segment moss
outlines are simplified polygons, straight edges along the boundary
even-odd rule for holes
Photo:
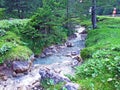
[[[28,48],[25,46],[17,46],[13,48],[7,52],[3,55],[2,56],[0,59],[1,60],[2,58],[3,61],[7,61],[20,60],[28,60],[31,55],[32,55],[32,51]]]

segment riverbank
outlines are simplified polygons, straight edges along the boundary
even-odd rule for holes
[[[120,19],[119,17],[115,17],[99,16],[98,19],[98,28],[94,30],[89,30],[85,45],[86,45],[86,49],[85,47],[81,52],[81,55],[84,60],[84,64],[81,64],[83,65],[77,67],[76,75],[76,79],[74,78],[73,80],[81,85],[82,89],[87,90],[119,90],[120,88],[120,42],[120,27],[119,25]]]

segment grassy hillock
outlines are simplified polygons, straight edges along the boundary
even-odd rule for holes
[[[115,17],[99,16],[98,19],[98,28],[94,30],[90,30],[88,31],[88,35],[86,41],[86,48],[82,50],[81,55],[84,60],[84,63],[76,68],[76,74],[75,79],[74,77],[75,82],[79,83],[83,90],[120,90],[120,24],[120,19],[119,17]]]
[[[20,31],[29,20],[25,19],[21,20],[22,19],[15,19],[13,20],[1,20],[0,23],[0,63],[7,62],[5,61],[20,60],[28,60],[30,56],[32,53],[32,52],[25,44],[21,39],[22,37],[21,38],[21,33]]]

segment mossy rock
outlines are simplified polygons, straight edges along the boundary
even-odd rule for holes
[[[7,52],[0,57],[0,61],[1,63],[6,62],[8,62],[16,60],[28,60],[32,54],[32,51],[28,48],[25,46],[18,46],[20,45],[17,46],[12,48]]]

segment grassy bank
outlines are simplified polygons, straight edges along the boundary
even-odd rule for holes
[[[32,53],[32,52],[25,44],[21,39],[22,38],[21,35],[20,31],[29,20],[27,19],[22,19],[24,20],[19,19],[15,19],[13,20],[1,20],[0,23],[0,63],[6,62],[6,61],[21,60],[28,60],[29,58]]]
[[[119,24],[120,22],[120,18],[118,17],[111,17],[101,16],[103,17],[98,17],[98,28],[94,30],[90,30],[88,31],[88,35],[86,41],[86,48],[82,50],[81,55],[84,60],[84,61],[83,65],[77,67],[76,70],[75,82],[79,83],[83,90],[120,90],[120,28]]]

